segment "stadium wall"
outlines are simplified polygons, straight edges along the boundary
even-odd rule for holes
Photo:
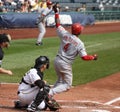
[[[34,28],[38,26],[36,25],[35,24],[37,19],[39,15],[39,13],[1,13],[0,16],[0,28]],[[86,25],[90,24],[94,24],[95,20],[94,15],[90,14],[84,14],[76,13],[72,13],[62,12],[64,13],[60,13],[60,16],[61,24],[66,25],[71,25],[71,24],[76,22],[80,23],[85,26]],[[50,14],[46,20],[46,26],[50,26],[51,27],[55,25],[54,19],[54,15],[52,14]]]

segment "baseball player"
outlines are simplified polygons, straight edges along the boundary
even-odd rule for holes
[[[40,15],[37,20],[37,23],[35,23],[39,25],[38,26],[40,32],[37,39],[36,45],[40,46],[40,45],[44,44],[42,42],[42,40],[46,32],[45,24],[45,20],[48,15],[52,12],[52,2],[51,1],[47,1],[46,4],[47,4],[47,8],[45,8],[41,6],[40,11],[39,9]]]
[[[82,59],[86,61],[93,60],[97,60],[97,55],[88,55],[85,49],[84,43],[77,37],[80,35],[83,28],[79,23],[73,23],[71,29],[72,33],[68,32],[65,28],[60,25],[60,23],[59,14],[56,6],[54,6],[53,9],[55,13],[55,17],[56,27],[57,33],[60,40],[61,41],[59,50],[57,55],[54,61],[54,65],[56,73],[58,78],[54,86],[50,91],[49,94],[52,96],[58,93],[69,90],[72,84],[73,77],[72,70],[72,64],[76,56],[77,58],[78,54]]]
[[[38,110],[43,110],[47,109],[48,106],[50,110],[55,109],[57,110],[59,108],[57,107],[54,108],[53,104],[52,106],[50,105],[52,101],[56,102],[54,101],[56,100],[52,100],[50,99],[48,94],[50,87],[51,86],[46,85],[46,81],[43,80],[43,76],[44,76],[43,72],[47,69],[49,68],[49,61],[48,57],[44,56],[42,56],[38,57],[35,61],[35,64],[33,68],[32,68],[23,76],[18,88],[18,99],[20,99],[14,102],[15,104],[15,108],[19,108],[19,109],[23,108],[27,108],[27,111],[30,112],[34,112]],[[51,102],[49,102],[50,100]]]
[[[1,67],[3,58],[4,58],[4,55],[3,48],[8,48],[10,46],[11,36],[8,34],[2,33],[4,34],[0,34],[0,73],[11,75],[13,74],[11,70],[7,70]]]

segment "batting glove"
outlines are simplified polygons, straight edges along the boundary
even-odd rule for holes
[[[98,58],[97,54],[95,54],[93,55],[94,59],[92,60],[97,60]]]

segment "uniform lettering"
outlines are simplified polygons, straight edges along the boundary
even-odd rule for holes
[[[66,53],[69,47],[70,43],[68,43],[64,46],[64,50]]]
[[[77,46],[79,44],[71,38],[65,35],[64,37],[64,41],[65,40],[69,42],[75,46]]]

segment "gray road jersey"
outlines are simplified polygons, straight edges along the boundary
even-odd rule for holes
[[[78,54],[79,54],[80,57],[87,55],[84,45],[84,44],[79,38],[74,35],[71,34],[67,31],[61,26],[60,25],[57,29],[57,32],[59,37],[61,41],[60,47],[58,53],[58,54],[60,57],[62,59],[69,63],[73,63],[73,61]]]

